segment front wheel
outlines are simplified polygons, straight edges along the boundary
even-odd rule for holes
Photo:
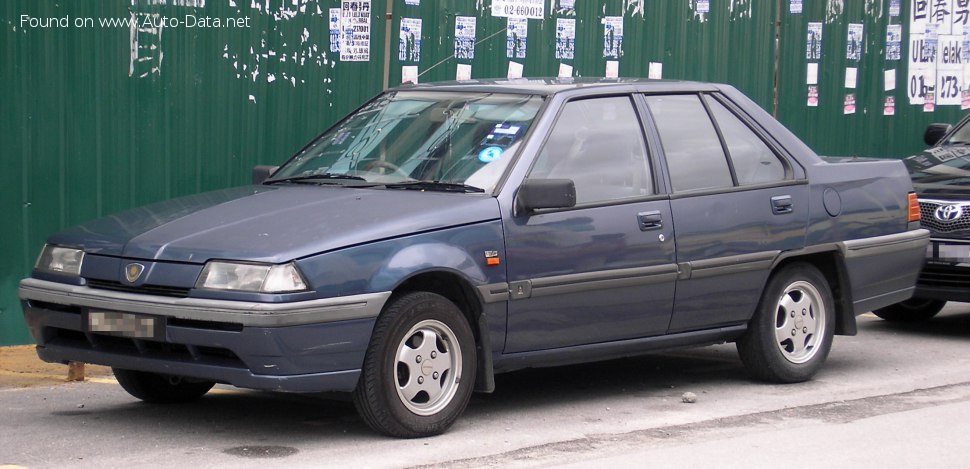
[[[798,263],[785,266],[772,275],[746,332],[737,342],[737,347],[743,363],[751,375],[760,380],[782,383],[789,383],[805,381],[811,378],[823,364],[829,352],[834,334],[834,304],[829,285],[819,270],[810,264]]]
[[[942,310],[946,303],[945,301],[931,299],[917,298],[911,298],[911,299],[872,311],[875,315],[885,320],[895,322],[917,322],[926,321],[932,318]]]
[[[155,403],[181,403],[194,401],[202,397],[214,386],[214,382],[188,380],[182,377],[146,372],[113,368],[113,372],[117,381],[130,395],[146,402]]]
[[[466,407],[472,393],[477,362],[473,332],[462,312],[449,300],[437,294],[425,292],[408,293],[393,301],[378,319],[364,361],[361,377],[354,394],[354,401],[360,415],[372,429],[390,436],[408,438],[431,436],[442,433],[450,427]]]

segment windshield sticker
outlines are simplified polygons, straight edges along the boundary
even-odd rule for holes
[[[504,150],[501,147],[494,146],[483,149],[479,154],[478,159],[483,163],[490,163],[495,161],[499,159],[503,153]]]
[[[500,123],[495,126],[492,133],[501,134],[507,134],[514,135],[518,133],[520,129],[520,126],[509,124],[504,123]]]

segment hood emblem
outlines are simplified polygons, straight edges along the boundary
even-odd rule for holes
[[[125,276],[129,283],[133,283],[138,280],[145,268],[144,264],[136,263],[129,263],[125,268]]]
[[[934,217],[939,220],[946,222],[953,221],[960,218],[963,213],[963,206],[956,204],[949,205],[942,205],[937,208],[934,213]]]

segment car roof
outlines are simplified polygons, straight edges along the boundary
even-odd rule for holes
[[[725,85],[700,82],[672,80],[661,80],[634,78],[602,78],[581,77],[577,78],[531,78],[509,79],[491,79],[433,82],[422,84],[405,84],[391,89],[397,91],[413,90],[428,91],[457,91],[530,94],[547,96],[566,91],[582,89],[591,91],[598,90],[608,90],[612,88],[622,88],[645,92],[677,92],[716,91]]]

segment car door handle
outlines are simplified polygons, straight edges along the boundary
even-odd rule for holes
[[[771,198],[771,202],[772,210],[773,214],[783,214],[792,213],[793,209],[793,204],[792,199],[790,195],[785,195],[781,196],[776,196]]]
[[[638,224],[641,231],[645,231],[663,228],[661,211],[649,211],[647,212],[642,212],[637,214]]]

